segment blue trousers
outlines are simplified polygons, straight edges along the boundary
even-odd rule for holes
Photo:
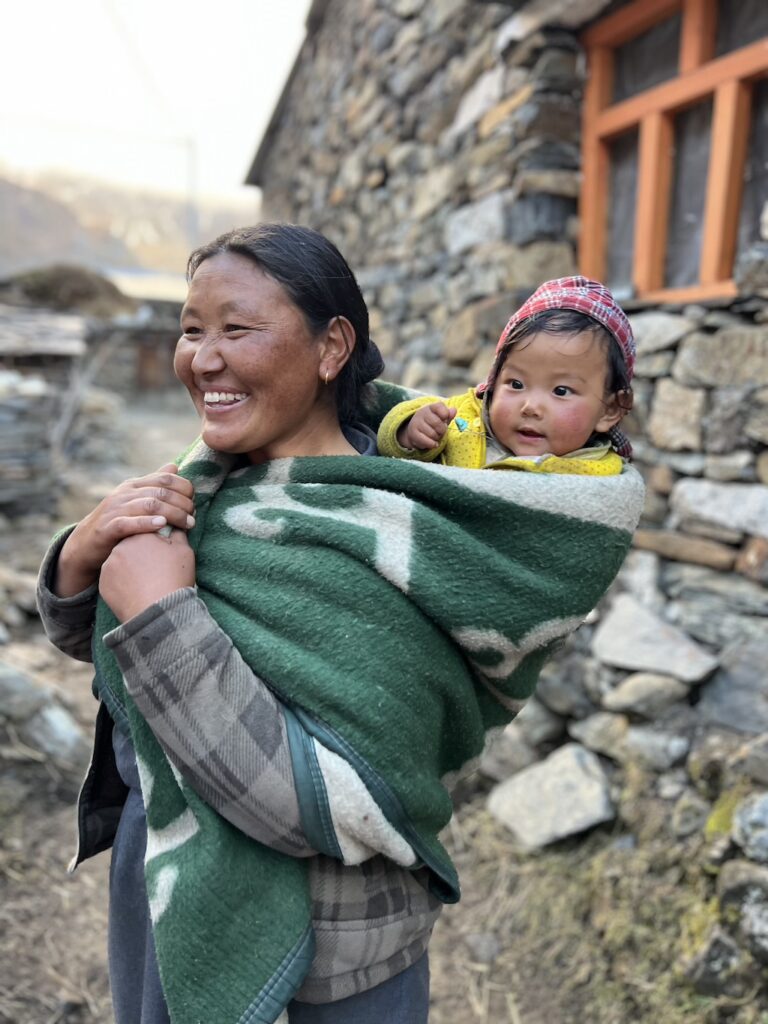
[[[143,865],[146,845],[146,820],[132,744],[115,729],[114,742],[118,769],[130,792],[122,813],[112,853],[110,872],[109,932],[108,945],[110,983],[116,1024],[171,1024],[160,980],[151,926]],[[426,953],[418,962],[386,982],[357,995],[330,1004],[312,1004],[293,1001],[288,1006],[289,1024],[427,1024],[429,992],[428,959]]]
[[[428,956],[426,952],[414,965],[389,980],[364,992],[333,1003],[321,1004],[307,1004],[295,1000],[288,1005],[289,1024],[427,1024],[429,1004],[429,975]]]

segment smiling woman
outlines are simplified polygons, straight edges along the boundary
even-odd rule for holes
[[[174,465],[121,485],[79,524],[53,540],[41,569],[37,602],[50,639],[71,656],[94,661],[100,706],[93,763],[81,796],[78,862],[111,846],[109,972],[117,1024],[211,1021],[217,1024],[426,1024],[429,1004],[428,941],[442,905],[459,897],[457,872],[439,839],[453,808],[442,780],[480,753],[487,728],[510,721],[531,693],[544,659],[595,605],[618,570],[642,504],[642,485],[632,472],[541,487],[544,475],[486,473],[378,458],[372,428],[406,392],[373,380],[383,363],[368,333],[368,312],[353,274],[334,246],[317,232],[290,225],[262,225],[223,236],[191,255],[176,367],[201,417],[203,434]],[[533,513],[537,542],[524,543]],[[563,566],[577,586],[563,587]]]
[[[253,463],[290,455],[355,454],[355,449],[342,434],[335,402],[335,382],[355,349],[356,333],[347,317],[333,316],[315,336],[300,308],[289,298],[283,288],[250,259],[235,252],[222,251],[200,262],[191,277],[188,298],[181,316],[182,332],[175,358],[176,375],[188,389],[202,420],[202,437],[209,446],[217,450],[246,455]]]

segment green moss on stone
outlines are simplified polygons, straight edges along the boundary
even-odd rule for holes
[[[729,835],[732,828],[734,813],[739,803],[743,800],[750,790],[749,783],[741,781],[721,794],[714,805],[705,825],[705,836],[709,839],[714,839],[720,836]]]

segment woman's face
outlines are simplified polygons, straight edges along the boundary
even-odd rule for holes
[[[174,364],[177,377],[186,386],[201,417],[203,441],[215,450],[248,455],[254,463],[280,457],[321,454],[329,432],[338,429],[335,405],[323,381],[326,368],[323,340],[313,337],[299,308],[290,300],[284,289],[250,260],[235,253],[222,253],[204,260],[194,273],[181,317],[182,334],[177,345]]]

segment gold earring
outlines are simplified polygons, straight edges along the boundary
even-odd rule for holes
[[[325,378],[324,381],[326,386],[328,385],[329,381],[329,372],[326,368],[325,374]]]

